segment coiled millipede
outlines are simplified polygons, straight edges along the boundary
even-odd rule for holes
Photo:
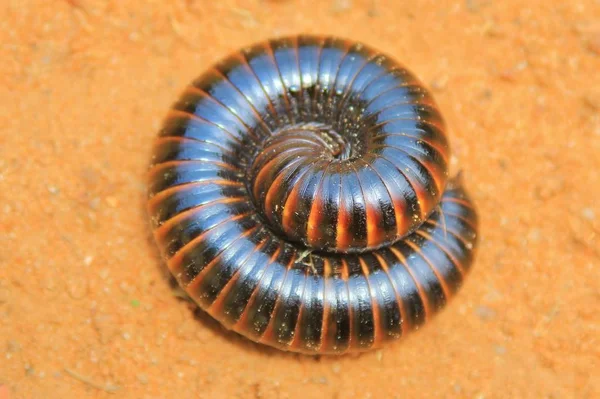
[[[422,325],[454,295],[471,266],[477,241],[477,214],[459,179],[448,179],[449,148],[443,120],[430,94],[409,71],[390,58],[365,45],[332,37],[302,36],[275,39],[245,48],[222,60],[187,87],[168,114],[155,145],[149,176],[149,210],[156,240],[171,272],[192,299],[220,323],[252,340],[284,350],[315,354],[352,352],[373,348]]]

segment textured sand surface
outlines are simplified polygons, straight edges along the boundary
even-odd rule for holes
[[[0,386],[0,398],[63,398],[322,397],[331,398],[408,397],[528,398],[600,397],[600,204],[600,3],[596,0],[556,1],[478,0],[436,1],[178,0],[174,1],[4,0],[0,6]],[[195,317],[192,308],[174,294],[151,238],[144,209],[145,172],[153,139],[166,112],[184,86],[214,62],[237,48],[272,36],[299,32],[328,33],[363,41],[401,60],[431,87],[449,127],[455,170],[464,169],[467,186],[480,211],[481,241],[476,263],[461,292],[431,324],[400,342],[360,356],[314,358],[276,352],[224,331],[206,316]]]

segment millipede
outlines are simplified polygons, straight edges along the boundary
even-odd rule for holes
[[[471,267],[477,244],[477,214],[459,176],[449,177],[450,150],[443,119],[431,94],[411,72],[390,57],[362,43],[326,36],[301,35],[273,39],[249,46],[221,60],[187,87],[169,111],[154,145],[149,174],[147,205],[155,239],[171,273],[195,303],[226,327],[254,341],[283,350],[311,354],[339,354],[373,349],[422,326],[456,293]]]

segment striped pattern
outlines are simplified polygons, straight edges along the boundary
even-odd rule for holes
[[[418,327],[442,307],[457,290],[471,265],[477,239],[477,215],[459,180],[447,180],[449,152],[443,121],[430,95],[409,72],[389,58],[361,44],[325,37],[302,36],[279,39],[256,45],[223,60],[188,87],[168,115],[156,143],[150,172],[148,206],[157,242],[173,275],[199,305],[224,325],[254,340],[285,350],[309,353],[339,353],[369,349]]]

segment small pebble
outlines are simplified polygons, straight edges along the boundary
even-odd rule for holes
[[[595,220],[595,213],[593,209],[589,208],[584,208],[581,213],[583,218],[587,220],[591,221]]]
[[[143,373],[141,373],[137,375],[137,378],[140,383],[145,385],[148,384],[149,380],[147,375]]]
[[[317,384],[321,384],[325,385],[328,384],[328,379],[324,376],[320,377],[316,377],[312,379],[312,382]]]
[[[24,369],[25,367],[25,375],[29,376],[33,376],[35,373],[35,371],[32,365],[29,364],[25,364]]]
[[[19,342],[14,340],[8,340],[6,346],[6,351],[9,352],[18,352],[21,350],[21,346]]]
[[[332,366],[332,371],[336,374],[338,374],[341,370],[341,365],[338,363],[334,363]]]
[[[99,314],[92,318],[92,325],[99,335],[99,339],[102,344],[106,344],[111,341],[112,338],[117,335],[119,331],[118,326],[117,320],[114,316],[106,314]]]
[[[488,321],[492,319],[496,316],[496,314],[495,310],[485,306],[478,306],[475,310],[476,315],[481,319],[484,321]]]

